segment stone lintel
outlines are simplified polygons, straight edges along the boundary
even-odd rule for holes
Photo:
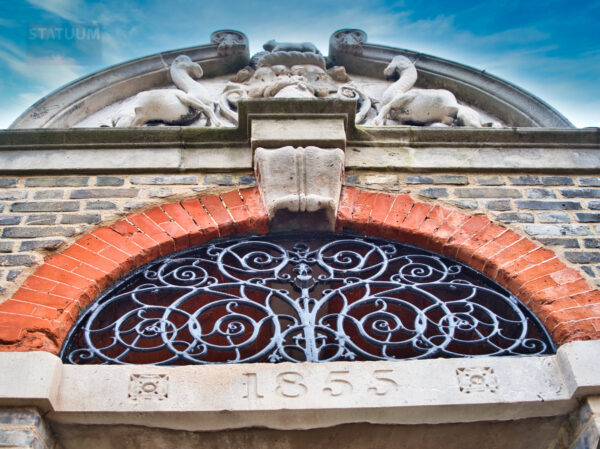
[[[63,365],[57,357],[47,352],[18,352],[16,353],[0,353],[0,407],[33,406],[45,411],[49,410],[57,404]]]
[[[57,357],[41,352],[0,354],[0,406],[32,406],[45,401],[52,410],[49,416],[52,421],[73,424],[126,424],[197,431],[264,426],[276,429],[305,429],[361,422],[377,424],[434,424],[488,421],[505,421],[562,415],[576,410],[578,401],[589,395],[588,404],[596,416],[599,408],[600,376],[596,361],[600,359],[600,341],[584,341],[564,344],[556,356],[534,357],[493,357],[470,359],[442,359],[390,362],[355,362],[210,365],[173,367],[145,366],[84,366],[62,365]]]

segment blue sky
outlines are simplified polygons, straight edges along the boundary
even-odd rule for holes
[[[312,41],[326,54],[331,33],[339,28],[360,28],[366,31],[370,42],[410,49],[457,61],[486,71],[518,85],[536,95],[557,109],[578,127],[600,126],[600,0],[565,1],[554,0],[454,2],[434,0],[388,1],[371,0],[357,1],[248,1],[118,0],[5,0],[0,3],[0,128],[8,127],[17,116],[38,99],[70,81],[110,65],[157,52],[208,43],[212,31],[225,28],[242,30],[249,38],[252,52],[258,51],[264,42],[273,38],[283,41]],[[71,40],[42,52],[35,45],[31,29],[41,25],[63,24],[69,22],[96,24],[101,31],[101,52],[85,58],[85,48],[77,52]]]

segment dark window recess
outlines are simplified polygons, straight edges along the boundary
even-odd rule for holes
[[[319,362],[343,360],[391,360],[512,355],[537,355],[554,353],[554,346],[545,330],[534,315],[516,298],[499,285],[463,264],[418,248],[391,241],[341,234],[320,234],[283,233],[215,241],[158,259],[135,271],[108,290],[83,313],[69,335],[62,351],[63,362],[79,364],[142,364],[173,365],[256,362]]]

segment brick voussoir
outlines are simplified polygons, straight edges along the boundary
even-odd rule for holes
[[[498,226],[490,222],[477,233],[475,234],[469,239],[460,244],[456,256],[457,259],[462,261],[467,264],[470,264],[473,253],[486,244],[498,237],[508,229]]]
[[[163,209],[167,215],[183,229],[187,233],[190,247],[191,246],[197,245],[205,242],[206,240],[201,228],[196,223],[181,203],[172,203],[167,205],[163,205]]]
[[[394,202],[394,195],[383,193],[377,193],[366,228],[366,233],[376,236],[380,236],[382,231],[382,225],[390,210]]]
[[[219,230],[217,225],[211,216],[207,213],[205,209],[198,199],[188,200],[180,203],[196,224],[202,231],[205,240],[208,240],[219,237]]]
[[[231,216],[234,222],[234,226],[238,234],[242,234],[250,232],[253,230],[253,225],[250,214],[240,194],[239,190],[234,190],[220,195],[221,200]]]
[[[247,189],[242,189],[238,191],[243,200],[244,204],[247,209],[254,227],[253,231],[260,233],[268,233],[268,218],[258,187]]]
[[[472,217],[471,217],[462,224],[446,241],[442,250],[443,254],[455,258],[462,244],[469,240],[484,228],[491,222],[489,218],[483,215],[477,215]]]
[[[209,195],[198,198],[209,215],[212,217],[218,228],[220,236],[226,236],[235,232],[234,220],[233,219],[225,207],[218,195]]]

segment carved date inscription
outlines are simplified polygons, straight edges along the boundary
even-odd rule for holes
[[[317,391],[327,397],[346,397],[356,393],[364,393],[379,396],[383,396],[393,393],[398,389],[399,385],[393,378],[393,369],[373,370],[368,375],[370,379],[366,382],[358,382],[348,370],[331,370],[321,382],[315,385],[308,382],[303,374],[297,371],[287,371],[276,374],[261,374],[253,372],[243,373],[243,380],[244,390],[243,398],[254,399],[261,399],[265,397],[264,393],[267,389],[267,383],[274,381],[275,386],[274,391],[277,396],[288,398],[300,398],[312,391]],[[275,376],[274,379],[268,379],[268,375]]]

